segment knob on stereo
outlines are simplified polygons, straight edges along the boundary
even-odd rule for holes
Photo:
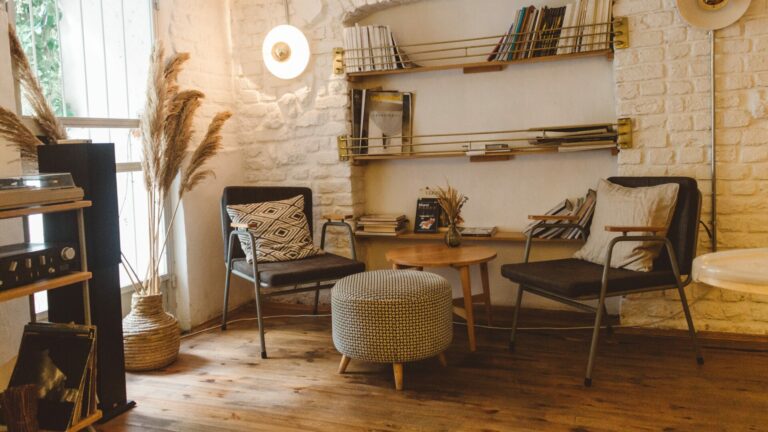
[[[65,247],[61,249],[61,253],[60,253],[62,260],[66,261],[70,261],[74,259],[76,256],[76,252],[74,248],[70,247]]]

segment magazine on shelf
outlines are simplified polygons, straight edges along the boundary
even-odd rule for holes
[[[361,136],[367,137],[367,154],[407,154],[412,152],[411,139],[412,133],[413,99],[412,93],[405,93],[394,91],[370,90],[364,92],[362,100],[361,117]]]

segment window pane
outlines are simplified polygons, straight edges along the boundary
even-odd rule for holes
[[[58,115],[99,118],[137,118],[144,104],[144,92],[152,40],[151,1],[145,0],[16,0],[16,25],[21,41],[40,79],[45,92]],[[26,107],[23,113],[30,114],[30,110]]]
[[[141,162],[141,136],[140,131],[136,129],[116,128],[67,128],[68,135],[72,139],[91,139],[93,143],[97,144],[102,143],[115,143],[115,157],[117,163]]]
[[[136,272],[141,279],[145,278],[149,262],[148,252],[149,248],[149,228],[147,216],[147,195],[143,182],[143,176],[141,172],[129,172],[125,173],[118,173],[117,177],[120,220],[121,250],[125,256],[126,266],[130,265]],[[131,281],[124,268],[121,268],[121,286],[130,286]],[[160,273],[164,275],[167,271],[166,259],[162,259]]]

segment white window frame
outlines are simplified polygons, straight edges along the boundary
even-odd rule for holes
[[[64,127],[83,128],[113,128],[138,129],[140,125],[140,119],[120,118],[72,117],[59,117]],[[166,292],[170,289],[174,289],[176,285],[176,279],[173,273],[173,253],[172,242],[170,238],[165,248],[166,266],[166,274],[161,277],[161,290]],[[133,172],[142,172],[141,162],[116,162],[116,173]],[[157,33],[157,24],[159,7],[157,0],[151,0],[152,12],[150,16],[151,21],[150,25],[155,37]],[[15,0],[0,0],[0,6],[4,6],[9,18],[9,22],[15,23]],[[20,87],[16,84],[15,92],[17,113],[22,113],[22,95]],[[37,126],[31,116],[22,116],[23,123],[32,130],[36,130]],[[121,294],[126,295],[134,292],[133,286],[129,284],[121,287]],[[172,203],[166,201],[165,206],[166,214],[173,212]],[[47,317],[47,311],[37,314],[41,317]],[[166,232],[170,221],[166,219],[165,223]],[[169,232],[169,237],[173,234]]]

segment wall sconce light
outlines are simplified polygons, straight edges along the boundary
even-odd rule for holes
[[[267,35],[262,46],[262,51],[263,59],[268,70],[275,76],[281,79],[292,79],[300,75],[306,68],[309,62],[310,52],[308,41],[303,33],[297,28],[289,24],[275,26]],[[289,23],[288,0],[284,0],[285,7],[286,23]]]

